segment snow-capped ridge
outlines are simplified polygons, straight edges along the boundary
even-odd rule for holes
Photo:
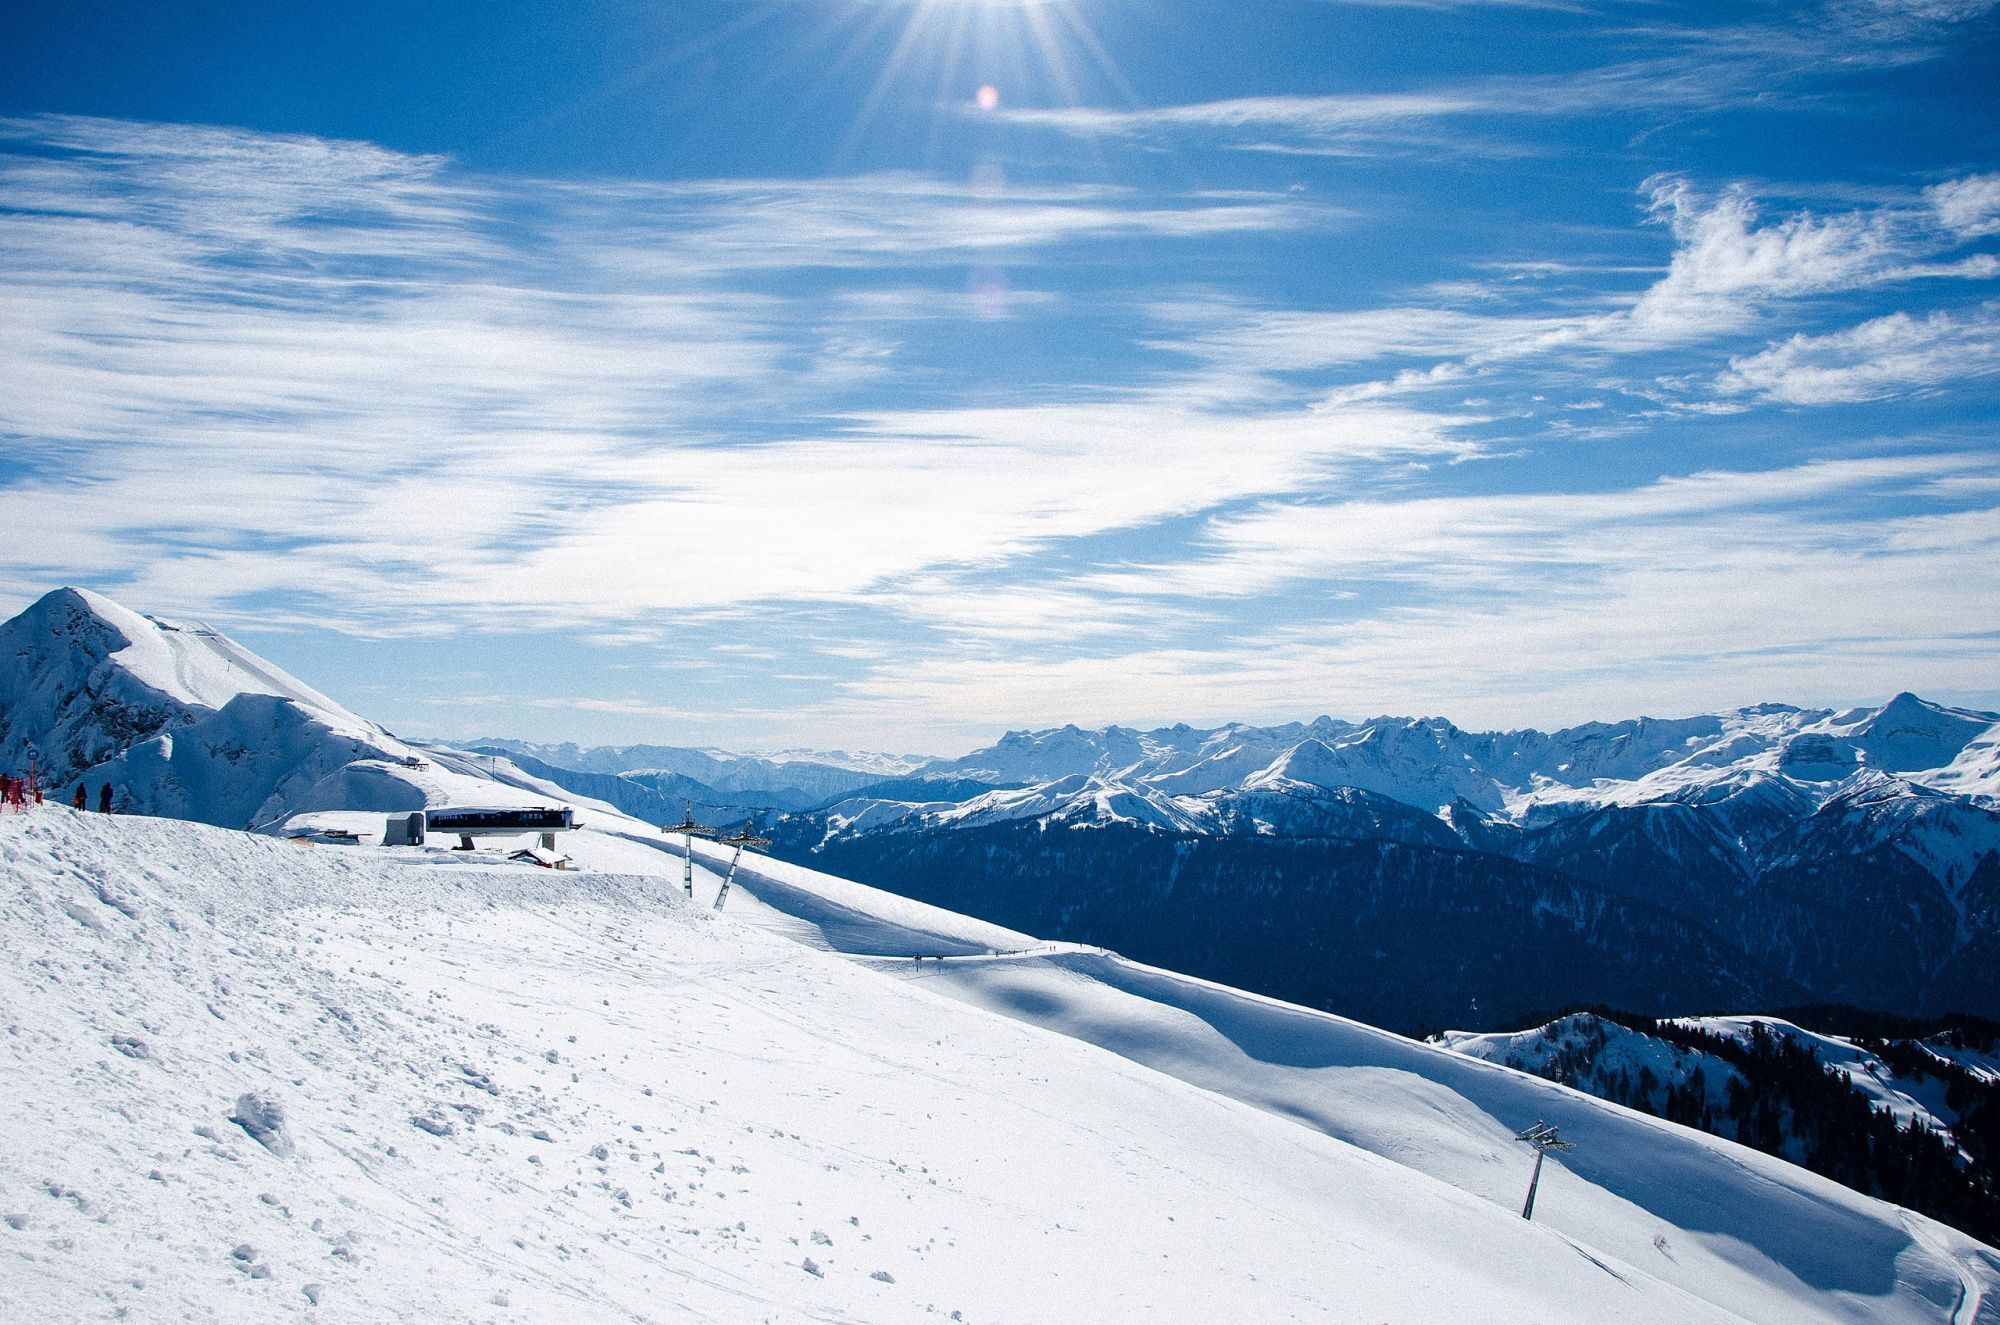
[[[1386,795],[1433,814],[1454,800],[1520,823],[1542,822],[1602,805],[1671,800],[1693,803],[1715,800],[1760,779],[1782,779],[1802,800],[1820,801],[1864,768],[1962,794],[2000,791],[2000,717],[1927,702],[1905,692],[1878,707],[1835,713],[1778,703],[1753,705],[1719,714],[1587,723],[1554,731],[1468,732],[1443,717],[1383,717],[1357,723],[1324,718],[1272,727],[1231,724],[1203,731],[1180,725],[1144,733],[1130,728],[1015,730],[986,750],[925,766],[920,774],[1032,785],[1091,773],[1185,797],[1248,788],[1280,776],[1325,787],[1348,786]]]
[[[1242,785],[1246,791],[1287,783],[1298,783],[1327,788],[1347,785],[1340,780],[1346,773],[1346,765],[1329,746],[1316,738],[1299,743],[1263,769],[1247,778]]]
[[[1946,707],[1923,700],[1908,692],[1902,692],[1853,728],[1851,735],[1872,768],[1898,773],[1930,771],[1950,766],[1971,742],[1991,731],[2000,720],[2000,715]]]
[[[0,627],[0,769],[25,772],[31,747],[58,794],[78,780],[91,792],[108,785],[119,810],[195,820],[220,826],[282,831],[297,814],[397,810],[501,798],[499,803],[588,805],[594,812],[616,813],[496,761],[405,742],[241,646],[210,625],[141,615],[89,590],[60,588]]]
[[[243,695],[267,696],[295,703],[343,732],[385,733],[202,623],[143,616],[89,590],[66,588],[50,592],[0,628],[0,766],[24,773],[32,753],[50,781],[63,784],[145,739],[210,719]]]

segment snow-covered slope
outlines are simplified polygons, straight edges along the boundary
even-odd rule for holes
[[[986,929],[953,938],[948,913],[926,908],[913,927],[910,902],[850,883],[833,884],[799,866],[757,861],[740,884],[762,908],[761,922],[841,952],[938,952],[937,961],[876,957],[877,969],[993,1012],[1062,1033],[1361,1148],[1517,1211],[1528,1159],[1512,1135],[1539,1118],[1558,1123],[1579,1145],[1546,1177],[1536,1219],[1573,1237],[1597,1261],[1659,1278],[1749,1320],[1976,1320],[2000,1285],[2000,1257],[1961,1236],[1779,1161],[1531,1077],[1347,1021],[1135,963],[1102,950],[1033,943]]]
[[[1578,1012],[1529,1029],[1500,1033],[1442,1032],[1433,1041],[1456,1052],[1531,1072],[1666,1117],[1694,1120],[1719,1135],[1750,1141],[1794,1161],[1844,1171],[1863,1186],[1906,1179],[1908,1157],[1922,1146],[1915,1128],[1940,1142],[1953,1157],[1948,1162],[1975,1189],[1987,1182],[1990,1144],[1979,1113],[1991,1107],[1995,1076],[1989,1042],[1975,1043],[1965,1030],[1919,1038],[1862,1040],[1808,1030],[1784,1019],[1764,1015],[1681,1018],[1659,1023]],[[1955,1175],[1932,1174],[1933,1196],[1945,1200]],[[1870,1111],[1890,1125],[1869,1139]],[[1824,1079],[1799,1069],[1800,1061],[1817,1066]],[[1976,1205],[1961,1205],[1960,1212],[1979,1216]]]
[[[769,907],[717,915],[653,872],[558,875],[418,851],[312,848],[198,825],[50,810],[0,821],[0,999],[9,1010],[0,1056],[10,1082],[0,1134],[0,1296],[16,1319],[828,1320],[1923,1321],[1973,1320],[1996,1283],[1990,1253],[1935,1226],[1499,1070],[1190,982],[1146,988],[1163,974],[1089,966],[1101,955],[885,964],[904,981],[759,929]],[[1526,1224],[1511,1208],[1525,1158],[1501,1133],[1525,1111],[1546,1112],[1593,1145],[1545,1180],[1545,1219]],[[646,841],[585,834],[584,853],[625,867],[675,863]],[[878,937],[939,920],[884,898]],[[865,918],[868,899],[836,884],[825,904]]]
[[[1587,1011],[1560,1017],[1543,1025],[1516,1032],[1473,1033],[1445,1030],[1431,1040],[1456,1053],[1521,1070],[1601,1095],[1614,1094],[1605,1088],[1620,1076],[1631,1083],[1631,1092],[1652,1096],[1650,1103],[1658,1110],[1667,1090],[1689,1088],[1699,1070],[1705,1105],[1719,1112],[1738,1071],[1726,1060],[1702,1050],[1678,1045]],[[1680,1019],[1688,1025],[1702,1025],[1709,1019]]]

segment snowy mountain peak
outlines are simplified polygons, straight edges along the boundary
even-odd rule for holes
[[[245,693],[273,694],[294,700],[355,725],[363,724],[331,701],[227,640],[205,624],[151,619],[85,589],[54,590],[0,628],[0,766],[24,769],[31,760],[58,782],[98,764],[147,737],[199,721]]]
[[[1301,742],[1287,751],[1268,766],[1245,781],[1245,789],[1262,788],[1281,781],[1307,784],[1328,788],[1344,785],[1341,779],[1349,773],[1348,764],[1324,742],[1314,739]]]
[[[11,643],[16,635],[44,633],[68,654],[72,665],[109,663],[143,685],[190,708],[218,710],[239,694],[267,694],[292,699],[325,712],[347,713],[334,701],[231,641],[205,622],[172,620],[137,613],[100,594],[85,589],[65,588],[50,592],[4,628]]]
[[[1946,707],[1923,700],[1908,692],[1902,692],[1853,728],[1851,733],[1873,767],[1891,772],[1925,771],[1951,764],[1966,746],[2000,723],[2000,715]]]
[[[0,628],[0,771],[25,771],[31,759],[58,790],[79,779],[110,788],[117,808],[235,827],[279,828],[300,812],[366,810],[380,829],[380,813],[454,803],[580,803],[577,798],[511,768],[484,767],[450,749],[418,751],[201,622],[144,616],[89,590],[67,588],[51,592]]]

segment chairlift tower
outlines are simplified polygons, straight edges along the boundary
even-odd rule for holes
[[[692,874],[692,839],[697,836],[707,839],[717,839],[723,836],[722,830],[697,823],[693,820],[690,806],[685,810],[683,823],[661,826],[662,833],[681,833],[684,839],[684,890],[689,899],[693,899]]]
[[[1538,1120],[1534,1126],[1517,1134],[1515,1139],[1531,1145],[1535,1150],[1535,1161],[1522,1213],[1523,1220],[1531,1220],[1544,1159],[1548,1150],[1567,1150],[1574,1147],[1574,1143],[1560,1139],[1558,1126]]]
[[[721,910],[725,904],[736,869],[745,847],[769,846],[772,840],[752,834],[752,823],[746,822],[744,828],[734,835],[718,838],[719,844],[734,846],[734,852],[721,887],[714,902],[714,909]]]

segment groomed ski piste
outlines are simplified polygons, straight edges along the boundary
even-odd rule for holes
[[[679,839],[612,816],[564,839],[577,873],[508,864],[497,851],[314,847],[206,825],[50,808],[0,819],[4,1116],[0,1130],[0,1317],[23,1320],[827,1321],[1970,1322],[1995,1319],[1996,1253],[1952,1231],[1769,1158],[1493,1065],[1088,949],[1051,944],[790,865],[747,863],[724,912],[711,905],[727,853],[697,842],[696,897],[682,895]],[[1513,1135],[1540,1118],[1578,1144],[1546,1168],[1533,1224],[1518,1215],[1531,1156]]]

